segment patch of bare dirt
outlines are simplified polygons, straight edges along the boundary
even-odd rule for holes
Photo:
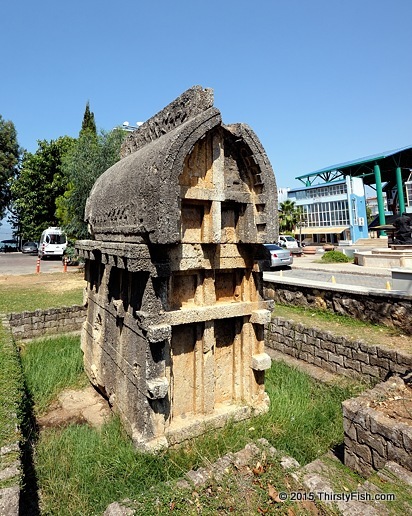
[[[52,292],[73,290],[80,287],[80,288],[85,286],[83,271],[76,270],[69,273],[58,273],[34,275],[15,275],[11,276],[5,275],[0,275],[0,287],[6,287],[10,284],[10,287],[22,286],[26,288],[33,286],[43,286],[48,291]]]
[[[404,388],[399,388],[395,393],[391,393],[391,396],[386,398],[383,400],[375,400],[369,405],[373,408],[384,414],[388,417],[412,425],[412,387],[406,384],[405,384]]]
[[[52,292],[60,291],[61,292],[67,291],[74,290],[78,288],[84,288],[86,284],[82,273],[78,273],[74,274],[66,274],[63,281],[59,281],[49,286],[48,290]]]
[[[89,386],[82,390],[73,390],[71,389],[63,391],[58,397],[57,401],[52,404],[48,413],[38,418],[37,423],[40,428],[55,427],[63,427],[73,423],[80,424],[88,424],[96,428],[100,428],[110,417],[111,411],[107,401],[91,386]]]

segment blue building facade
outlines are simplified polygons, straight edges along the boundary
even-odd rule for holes
[[[295,203],[296,207],[301,208],[302,214],[301,221],[297,229],[299,238],[303,241],[318,244],[331,243],[335,245],[342,243],[352,244],[362,238],[368,238],[368,230],[365,191],[362,178],[346,176],[340,180],[288,190],[288,198]]]

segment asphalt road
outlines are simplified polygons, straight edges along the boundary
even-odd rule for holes
[[[37,259],[37,255],[28,255],[18,252],[14,253],[0,253],[0,275],[20,275],[36,273]],[[61,258],[47,258],[40,261],[40,273],[63,272],[63,266]],[[70,271],[76,269],[76,267],[68,267],[67,270]]]
[[[333,275],[336,283],[369,287],[381,289],[385,289],[387,281],[391,280],[391,276],[389,271],[380,276],[369,274],[361,268],[353,268],[358,273],[343,273],[339,271],[338,266],[332,270],[318,270],[321,266],[315,263],[307,263],[305,268],[294,267],[290,269],[281,271],[284,277],[290,277],[317,280],[315,281],[331,282]],[[20,275],[36,273],[37,255],[27,255],[20,253],[0,253],[0,275]],[[40,273],[63,272],[63,267],[61,259],[55,258],[48,258],[40,261]],[[77,267],[68,266],[68,272],[77,270]],[[279,271],[268,273],[271,275],[280,275]],[[302,263],[296,260],[297,264]]]

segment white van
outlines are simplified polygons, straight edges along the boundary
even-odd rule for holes
[[[38,249],[38,255],[41,259],[46,256],[55,256],[62,257],[67,246],[67,240],[66,236],[62,230],[58,227],[48,227],[42,234],[39,242]]]
[[[287,235],[279,235],[278,245],[279,245],[288,249],[292,249],[297,248],[299,247],[298,243],[294,237]]]

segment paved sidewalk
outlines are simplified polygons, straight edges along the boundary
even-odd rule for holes
[[[302,281],[302,283],[311,282],[327,284],[336,284],[336,286],[349,286],[360,290],[365,289],[372,289],[385,290],[393,288],[392,276],[390,268],[379,268],[360,266],[353,263],[338,263],[328,264],[321,261],[322,253],[318,253],[314,255],[309,255],[295,256],[293,266],[289,269],[280,271],[276,270],[264,273],[264,279],[268,281],[277,277],[282,276],[285,281]]]
[[[311,255],[294,256],[294,262],[291,269],[298,269],[318,271],[323,271],[331,273],[338,273],[355,274],[375,276],[391,277],[391,268],[381,268],[360,266],[353,263],[336,263],[330,264],[321,262],[322,253]]]

